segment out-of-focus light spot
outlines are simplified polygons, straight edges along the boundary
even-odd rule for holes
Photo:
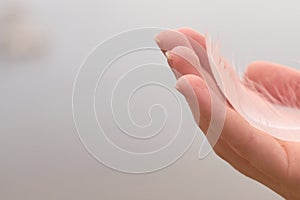
[[[6,58],[11,60],[15,60],[27,58],[34,58],[40,56],[44,51],[47,44],[47,35],[46,30],[42,23],[38,21],[38,17],[34,16],[33,12],[23,5],[19,3],[15,3],[8,5],[4,6],[0,11],[0,58]]]

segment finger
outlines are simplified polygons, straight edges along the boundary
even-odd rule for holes
[[[163,51],[168,51],[164,54],[168,57],[168,62],[178,79],[180,75],[188,74],[192,74],[199,75],[199,73],[195,68],[200,66],[208,68],[209,64],[206,52],[202,45],[193,39],[186,35],[178,31],[166,30],[159,33],[156,37],[156,41],[158,45]],[[182,54],[174,53],[175,49],[179,50],[179,53],[183,52],[185,55],[189,56],[189,52],[190,53],[194,54],[196,59],[200,64],[196,66],[188,62]],[[205,42],[203,36],[201,43]],[[189,50],[188,54],[184,52]],[[179,46],[182,49],[178,49]]]
[[[191,38],[197,42],[205,49],[206,49],[206,43],[204,35],[200,34],[200,33],[193,29],[184,27],[185,28],[179,28],[178,31],[184,34],[189,38]]]
[[[245,78],[258,84],[258,88],[256,85],[256,89],[260,90],[260,85],[273,97],[281,103],[294,106],[300,107],[300,71],[278,64],[267,62],[254,62],[248,66],[248,68],[245,74]],[[264,91],[258,91],[263,92]]]
[[[202,105],[210,105],[210,99],[205,97],[211,96],[210,95],[206,85],[203,79],[200,77],[193,75],[186,75],[178,79],[176,86],[177,90],[185,97],[196,120],[196,122],[200,127],[204,133],[206,133],[209,126],[211,115],[210,107]]]
[[[178,31],[184,34],[188,39],[194,51],[198,57],[202,68],[206,70],[210,75],[210,76],[214,77],[210,64],[208,56],[206,50],[207,45],[206,42],[206,38],[201,34],[197,32],[197,31],[190,28],[182,28],[178,29]],[[228,61],[224,59],[225,66],[227,67],[231,66],[230,65]]]
[[[182,29],[178,29],[178,32],[182,33],[185,35],[189,42],[192,48],[192,49],[198,57],[200,63],[202,68],[208,72],[212,77],[213,75],[208,57],[206,50],[206,38],[201,34],[194,30],[190,28],[180,28]]]
[[[155,40],[157,44],[162,51],[168,51],[172,49],[177,46],[184,46],[189,48],[193,48],[192,47],[188,39],[184,34],[177,31],[171,30],[166,30],[159,33],[159,34],[155,36]]]
[[[226,116],[223,128],[220,138],[227,142],[239,155],[248,161],[259,170],[266,174],[270,174],[275,177],[280,178],[285,177],[287,172],[288,164],[286,153],[276,139],[265,133],[253,127],[231,108],[227,107],[226,110]],[[191,75],[186,75],[177,80],[177,86],[179,90],[186,98],[189,103],[191,96],[195,95],[197,99],[197,104],[193,102],[189,104],[198,105],[200,112],[200,120],[199,127],[205,132],[211,121],[212,120],[217,121],[220,119],[211,119],[211,101],[209,92],[203,80],[197,76]],[[190,87],[193,89],[191,90],[185,90]],[[196,109],[195,106],[190,109]]]
[[[189,48],[182,46],[177,46],[170,51],[166,52],[166,56],[168,60],[168,62],[173,71],[175,71],[175,75],[176,73],[178,78],[183,75],[189,74],[193,74],[199,76],[201,76],[200,69],[199,70],[200,64],[198,58],[194,51]]]

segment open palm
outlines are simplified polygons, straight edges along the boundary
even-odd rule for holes
[[[270,188],[287,199],[300,199],[300,143],[279,140],[264,132],[253,127],[243,118],[228,104],[225,123],[220,137],[214,148],[215,153],[229,163],[236,169],[245,175],[256,180]],[[294,105],[300,107],[300,72],[296,70],[276,64],[265,62],[256,62],[249,65],[246,73],[245,78],[265,87],[271,95],[283,104],[287,104],[289,99],[293,99]],[[184,59],[170,52],[165,53],[172,68],[181,74],[177,82],[177,88],[186,98],[189,103],[191,95],[196,93],[199,108],[191,108],[200,110],[200,121],[197,122],[204,133],[207,131],[211,118],[211,104],[209,92],[205,82],[194,68]],[[178,29],[178,31],[195,40],[205,48],[205,39],[202,35],[191,29],[187,28]],[[286,88],[288,87],[294,91],[293,98]],[[191,86],[194,90],[192,94],[189,89]]]

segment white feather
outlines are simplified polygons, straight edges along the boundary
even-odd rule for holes
[[[300,141],[300,109],[293,107],[280,105],[268,100],[265,96],[272,96],[261,86],[260,90],[263,91],[264,95],[244,85],[232,66],[230,66],[227,62],[225,67],[223,60],[219,52],[219,47],[213,44],[207,35],[206,40],[207,54],[209,59],[210,65],[217,83],[222,91],[226,98],[237,112],[243,117],[253,126],[279,139],[293,141]],[[221,77],[219,79],[215,77]]]

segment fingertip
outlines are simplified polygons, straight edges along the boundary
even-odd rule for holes
[[[184,96],[188,104],[193,115],[194,119],[197,124],[200,122],[200,111],[198,95],[199,95],[197,84],[202,84],[203,80],[199,77],[194,75],[184,75],[179,78],[176,84],[176,87],[179,92]]]
[[[192,49],[182,46],[177,46],[171,50],[166,52],[166,55],[168,63],[172,69],[172,70],[177,72],[180,76],[190,74],[201,76],[200,71],[200,65],[199,60],[197,56]]]
[[[204,35],[189,27],[183,27],[178,29],[176,29],[180,32],[191,38],[196,41],[204,48],[206,48],[206,44],[205,37]]]
[[[195,75],[189,74],[190,75],[185,75],[179,78],[176,85],[177,90],[184,96],[188,103],[193,114],[195,120],[202,130],[205,132],[209,123],[210,119],[210,111],[211,113],[210,104],[210,95],[208,89],[204,80],[200,77]],[[201,115],[201,120],[200,117],[200,113]]]
[[[249,79],[254,81],[260,79],[262,75],[262,73],[260,73],[264,70],[263,68],[269,64],[268,62],[258,61],[254,61],[256,62],[251,62],[248,66],[244,75],[245,80],[246,79]]]
[[[186,74],[188,75],[184,75],[179,78],[176,83],[176,88],[186,97],[188,97],[196,93],[198,90],[207,89],[207,88],[204,81],[201,77],[191,74]],[[193,94],[189,93],[192,91],[193,91]]]
[[[170,66],[172,67],[173,65],[173,56],[171,52],[169,51],[168,50],[165,54],[167,58],[167,60]]]

